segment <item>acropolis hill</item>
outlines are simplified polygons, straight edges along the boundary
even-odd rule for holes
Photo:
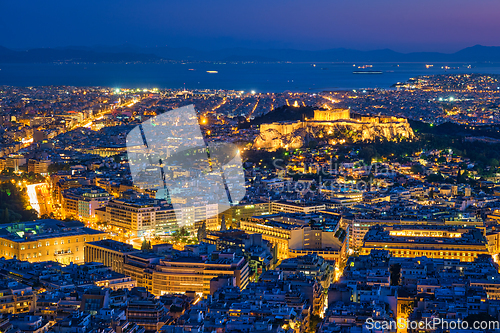
[[[407,120],[403,118],[389,117],[372,117],[362,116],[358,119],[351,118],[349,109],[334,109],[330,110],[314,110],[314,118],[291,122],[287,121],[260,125],[260,133],[256,138],[254,142],[254,147],[258,149],[264,149],[272,151],[280,148],[293,149],[302,147],[313,141],[318,143],[339,144],[350,142],[393,141],[410,140],[414,138],[414,133]]]

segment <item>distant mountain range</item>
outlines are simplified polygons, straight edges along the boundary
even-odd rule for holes
[[[105,62],[109,63],[122,62],[151,62],[160,61],[161,58],[153,54],[130,52],[105,52],[98,50],[87,50],[75,48],[44,48],[32,49],[24,51],[17,51],[8,49],[4,47],[0,46],[0,63],[43,63],[66,62],[72,63],[81,62],[92,63],[96,62],[100,63]]]
[[[341,48],[316,51],[308,51],[292,49],[265,49],[231,48],[209,51],[205,51],[188,48],[156,47],[152,48],[129,45],[119,46],[96,46],[92,47],[72,46],[57,48],[41,48],[25,50],[12,50],[0,46],[0,63],[39,63],[62,62],[146,62],[173,61],[200,61],[223,62],[276,62],[280,61],[301,62],[500,62],[500,46],[486,46],[478,45],[466,48],[454,53],[422,52],[402,53],[387,49],[368,51],[363,51]]]

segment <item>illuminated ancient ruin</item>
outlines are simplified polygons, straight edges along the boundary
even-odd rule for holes
[[[281,148],[290,149],[294,149],[302,147],[313,141],[333,145],[349,142],[368,142],[377,140],[384,141],[395,141],[410,140],[414,138],[414,134],[407,120],[403,118],[391,117],[372,117],[364,116],[355,119],[350,117],[350,109],[334,109],[330,110],[315,110],[313,119],[306,119],[303,121],[286,121],[260,125],[260,133],[256,138],[254,142],[254,147],[258,149],[264,149],[272,151]]]

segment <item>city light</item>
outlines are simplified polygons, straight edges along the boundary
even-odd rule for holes
[[[0,90],[0,123],[3,131],[0,140],[0,228],[4,290],[16,297],[14,316],[5,313],[4,320],[42,317],[42,324],[59,328],[67,319],[54,319],[47,302],[61,304],[69,292],[82,302],[66,304],[71,321],[86,315],[90,323],[114,330],[106,320],[110,300],[125,314],[123,323],[135,331],[160,331],[162,323],[181,329],[202,330],[215,322],[224,331],[244,317],[251,331],[280,327],[292,331],[336,331],[340,321],[347,330],[367,324],[351,318],[375,318],[381,322],[407,321],[419,314],[417,298],[424,295],[430,308],[453,314],[458,306],[476,298],[481,307],[463,311],[462,316],[495,313],[500,280],[498,264],[500,225],[498,139],[499,77],[484,74],[453,74],[427,75],[430,71],[455,70],[449,66],[415,65],[415,77],[389,88],[369,87],[366,83],[351,85],[365,88],[325,90],[314,85],[302,92],[289,80],[290,89],[283,92],[205,89],[208,70],[201,69],[210,62],[174,62],[167,64],[204,77],[197,89],[182,87],[168,88],[126,88],[55,86],[41,87],[3,86]],[[334,79],[343,63],[324,65],[306,63],[307,70],[321,73]],[[438,303],[449,287],[441,281],[461,281],[451,301]],[[234,167],[240,168],[240,183],[231,181]],[[400,297],[393,306],[380,294]],[[213,64],[228,69],[245,63]],[[266,325],[251,326],[259,318],[266,318]],[[360,64],[359,68],[397,65]],[[25,293],[20,296],[11,291],[15,287]]]

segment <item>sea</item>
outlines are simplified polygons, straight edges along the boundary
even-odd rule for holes
[[[404,82],[411,78],[421,75],[478,73],[487,74],[500,74],[500,63],[173,63],[151,64],[90,64],[0,64],[0,85],[19,86],[100,86],[116,88],[208,89],[219,89],[261,92],[317,92],[327,90],[350,90],[370,88],[389,88],[397,82]],[[382,74],[353,74],[353,71],[368,71],[382,71]]]

